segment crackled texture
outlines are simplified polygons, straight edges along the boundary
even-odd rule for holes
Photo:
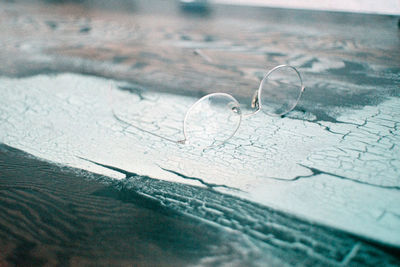
[[[396,247],[400,247],[400,160],[399,136],[400,96],[400,46],[396,17],[226,7],[216,6],[202,18],[186,16],[165,3],[137,1],[134,8],[126,7],[125,12],[86,8],[78,4],[52,5],[49,13],[45,6],[0,3],[0,34],[8,38],[0,38],[0,74],[0,142],[50,161],[99,173],[123,180],[124,187],[131,187],[169,207],[235,230],[239,229],[256,240],[269,240],[268,231],[281,227],[283,232],[301,239],[307,236],[296,232],[294,224],[277,220],[272,229],[264,219],[263,210],[278,210],[329,227],[346,231],[372,241]],[[247,113],[252,95],[266,70],[283,62],[300,68],[307,89],[297,108],[284,118],[270,117],[261,113],[244,120],[235,137],[221,147],[204,150],[185,145],[179,145],[147,133],[153,133],[175,140],[182,140],[182,121],[186,111],[200,96],[217,91],[230,93],[240,101],[242,109]],[[334,257],[333,246],[325,252],[309,252],[324,263],[345,264],[362,255],[365,245],[356,240],[346,241],[349,245]],[[304,252],[315,250],[311,246],[272,239],[272,244]],[[191,187],[179,183],[204,187],[214,191],[199,189],[189,197]],[[175,183],[164,191],[150,188]],[[133,173],[140,176],[142,188],[131,177]],[[246,213],[246,222],[233,219]],[[203,199],[201,192],[213,192]],[[196,208],[195,201],[200,201],[201,208]],[[148,177],[163,180],[156,182]],[[324,241],[314,241],[319,245]]]
[[[142,93],[140,97],[119,89],[119,85],[103,79],[69,74],[48,77],[44,75],[23,79],[1,79],[1,90],[3,94],[1,113],[2,127],[1,141],[50,160],[106,174],[110,172],[88,165],[88,160],[155,177],[172,181],[202,185],[243,197],[317,221],[385,242],[399,244],[398,235],[392,235],[399,230],[398,205],[400,198],[398,191],[398,163],[399,154],[396,122],[386,119],[400,117],[400,101],[396,98],[390,99],[375,107],[369,107],[338,118],[344,122],[325,125],[295,118],[272,118],[260,113],[244,120],[236,136],[223,146],[205,150],[166,141],[130,125],[179,141],[182,136],[182,121],[185,109],[197,99],[166,94]],[[386,149],[386,153],[372,153],[372,149]],[[366,122],[357,124],[351,116],[355,117]],[[123,120],[119,120],[114,114],[121,114]],[[370,163],[366,157],[370,157],[376,164]],[[353,168],[343,168],[350,163]]]
[[[99,266],[110,260],[116,263],[144,265],[151,263],[157,265],[213,266],[217,265],[252,266],[278,265],[283,266],[347,266],[374,265],[397,266],[399,261],[396,251],[381,247],[349,234],[311,223],[258,204],[204,188],[154,179],[110,166],[101,165],[127,176],[125,180],[117,180],[80,170],[45,162],[6,145],[0,145],[0,167],[4,168],[0,176],[0,209],[5,216],[0,216],[0,247],[10,263],[23,264],[25,260],[35,264],[52,263],[69,263],[90,262]],[[7,246],[8,240],[13,240],[13,246]],[[8,180],[9,175],[16,177],[13,181]],[[47,249],[37,249],[42,243]],[[41,228],[39,233],[31,230]],[[23,211],[20,215],[15,209]]]

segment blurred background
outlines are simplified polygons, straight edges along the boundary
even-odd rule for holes
[[[334,11],[338,11],[377,14],[383,14],[400,15],[400,1],[396,0],[375,1],[373,0],[327,0],[323,1],[301,0],[287,0],[283,1],[277,0],[170,0],[168,1],[163,1],[165,4],[178,1],[183,6],[186,8],[203,8],[205,5],[212,4],[241,5],[248,6],[259,6],[283,8]],[[71,2],[92,4],[111,7],[115,7],[119,5],[126,7],[137,2],[141,2],[141,0],[114,0],[110,1],[104,0],[44,0],[44,2]],[[17,0],[9,0],[5,2],[20,2]],[[25,2],[29,2],[39,1],[41,0],[29,0]]]
[[[367,13],[390,14],[400,14],[400,1],[396,0],[375,1],[373,0],[327,0],[323,1],[303,0],[287,0],[283,1],[275,0],[213,0],[212,2],[227,4],[244,5],[264,6],[273,7],[290,8],[301,9],[322,10],[354,12]]]

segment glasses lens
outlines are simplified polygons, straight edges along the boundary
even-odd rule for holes
[[[238,101],[230,95],[222,93],[213,93],[205,96],[198,100],[188,111],[185,117],[184,126],[184,134],[189,143],[202,147],[217,146],[223,143],[234,135],[240,124],[242,115]]]
[[[293,67],[287,66],[278,66],[271,71],[263,80],[260,86],[260,98],[259,98],[261,110],[267,114],[280,115],[284,115],[293,109],[297,104],[300,98],[302,91],[302,81],[299,74]]]

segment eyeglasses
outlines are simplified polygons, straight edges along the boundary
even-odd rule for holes
[[[169,141],[181,144],[189,144],[205,148],[218,146],[223,144],[235,135],[239,128],[243,118],[249,117],[256,114],[261,110],[267,115],[276,116],[283,116],[293,110],[298,103],[305,89],[300,73],[295,67],[288,65],[279,65],[267,72],[261,81],[258,90],[255,91],[251,103],[252,111],[244,115],[239,103],[232,95],[225,93],[212,93],[204,96],[197,100],[186,112],[183,122],[183,139],[177,141],[146,130],[132,124],[124,120],[113,111],[113,115],[119,122],[133,127],[139,130]]]

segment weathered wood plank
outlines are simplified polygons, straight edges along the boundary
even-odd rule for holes
[[[371,244],[366,241],[342,232],[312,224],[259,205],[207,189],[157,180],[129,173],[126,181],[113,181],[106,177],[41,161],[20,151],[1,145],[0,150],[0,252],[0,263],[22,265],[110,265],[155,265],[171,266],[202,263],[206,265],[225,264],[244,265],[282,264],[319,265],[338,265],[345,263],[356,266],[360,264],[374,266],[378,263],[387,266],[400,264],[398,250]]]
[[[244,258],[255,264],[267,260],[280,262],[283,256],[291,265],[300,260],[304,264],[399,264],[394,255],[399,251],[378,247],[375,242],[399,246],[399,195],[400,145],[399,132],[400,42],[396,17],[271,9],[213,6],[209,13],[187,15],[165,1],[122,1],[123,9],[105,9],[74,3],[42,5],[16,1],[16,3],[0,3],[0,72],[1,76],[0,141],[38,156],[60,163],[119,177],[139,173],[164,180],[212,187],[217,192],[139,177],[115,184],[152,198],[176,211],[200,218],[218,225],[216,229],[203,226],[218,246],[228,240],[248,252],[261,251],[267,258]],[[83,264],[91,257],[114,259],[122,263],[146,263],[146,258],[133,259],[122,251],[108,252],[111,243],[116,243],[119,237],[126,237],[128,251],[140,256],[148,247],[142,243],[136,254],[127,243],[138,240],[138,233],[127,234],[126,225],[144,212],[140,207],[123,206],[120,202],[121,192],[74,178],[70,189],[74,200],[64,190],[66,175],[54,185],[49,182],[48,175],[60,176],[53,166],[31,161],[30,171],[37,174],[34,185],[23,175],[23,181],[4,178],[6,186],[2,193],[1,240],[12,240],[2,247],[10,256],[3,262],[16,262],[20,258],[43,263],[45,258],[56,261],[66,257],[63,253],[81,255],[76,260]],[[109,106],[118,108],[130,122],[170,136],[181,136],[181,119],[188,104],[195,99],[176,95],[198,97],[210,92],[221,91],[233,94],[246,108],[264,70],[281,63],[296,65],[303,73],[307,90],[294,114],[280,120],[261,116],[244,122],[235,139],[220,150],[205,153],[170,145],[115,120]],[[164,259],[183,264],[199,261],[212,253],[208,246],[200,257],[192,256],[193,249],[182,255],[166,251],[158,239],[148,243]],[[60,71],[114,78],[112,86],[116,102],[110,104],[105,93],[110,86],[110,80],[66,74],[48,76]],[[5,161],[14,154],[7,151],[1,170],[18,177],[22,170],[21,163]],[[272,215],[280,209],[308,220],[357,234],[361,239],[339,231],[304,222],[284,214]],[[88,253],[61,245],[65,242],[88,244],[94,251]],[[117,215],[129,211],[115,231],[110,225]],[[225,251],[237,249],[233,247],[221,247],[227,257],[213,260],[224,262],[237,259]],[[48,255],[34,244],[58,244]],[[88,222],[94,229],[73,223],[75,214],[81,214],[78,220]],[[198,222],[189,220],[179,227],[195,228]],[[103,226],[107,230],[103,244],[97,236]],[[122,169],[119,174],[95,162]],[[239,234],[231,236],[219,228],[236,230]],[[108,204],[105,195],[118,195]],[[34,76],[26,79],[8,79],[14,77]],[[51,216],[52,212],[60,214],[60,220]],[[198,237],[189,235],[189,244]],[[163,220],[176,222],[167,215]],[[236,198],[248,198],[255,204]],[[220,192],[226,192],[237,197],[230,197]],[[160,91],[176,94],[160,95]],[[238,216],[236,209],[247,216]],[[96,236],[95,242],[86,238]]]
[[[355,112],[350,108],[336,123],[310,120],[298,113],[286,118],[274,118],[261,113],[242,122],[241,128],[233,139],[222,147],[204,151],[188,145],[181,146],[156,137],[120,121],[113,116],[112,108],[127,121],[147,130],[178,140],[182,138],[182,120],[186,110],[196,99],[174,95],[144,92],[140,94],[129,85],[99,78],[79,75],[64,74],[50,76],[44,75],[21,79],[1,78],[0,87],[4,96],[0,110],[2,121],[0,136],[3,142],[36,155],[56,162],[90,170],[118,178],[122,177],[111,170],[92,163],[96,162],[165,180],[212,187],[217,190],[290,212],[306,218],[379,241],[397,246],[400,241],[397,233],[399,206],[394,204],[400,202],[397,159],[400,152],[396,145],[400,142],[395,118],[400,116],[399,103],[396,98],[384,102],[376,107],[365,108]]]
[[[95,181],[89,181],[87,175],[81,176],[74,170],[56,166],[52,164],[37,160],[28,155],[2,145],[0,155],[0,262],[2,266],[14,264],[19,266],[62,265],[145,265],[172,266],[193,264],[208,255],[215,253],[211,246],[220,246],[221,230],[179,213],[165,208],[155,201],[144,197],[132,190],[118,190],[111,186]],[[98,181],[103,177],[95,176]]]

